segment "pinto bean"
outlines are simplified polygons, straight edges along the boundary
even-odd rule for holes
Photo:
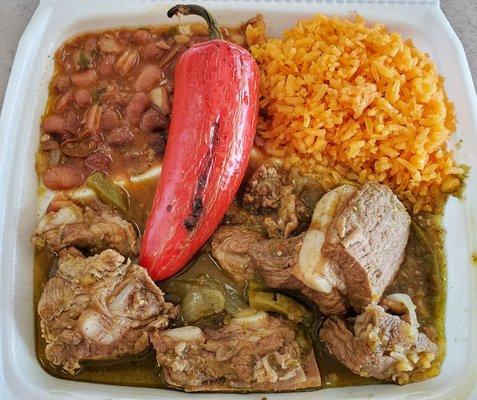
[[[91,69],[82,72],[78,72],[72,75],[71,79],[74,85],[77,86],[87,86],[91,85],[95,83],[97,78],[95,70]]]
[[[144,113],[150,105],[151,101],[149,97],[146,93],[142,92],[136,92],[130,99],[126,107],[125,112],[125,116],[127,121],[133,126],[138,126]]]
[[[163,53],[163,51],[157,44],[153,43],[148,43],[147,45],[143,46],[140,50],[141,57],[147,60],[151,60],[156,58]]]
[[[73,91],[74,90],[70,89],[57,98],[55,102],[54,107],[55,112],[61,112],[65,111],[73,97]]]
[[[63,62],[63,66],[66,73],[71,74],[76,71],[76,62],[73,60],[75,59],[68,59]]]
[[[80,186],[83,181],[83,176],[81,172],[77,169],[73,167],[65,165],[58,165],[54,166],[51,166],[44,172],[43,177],[43,183],[49,188],[55,190],[61,190],[68,189]]]
[[[85,159],[85,163],[86,167],[92,171],[108,171],[110,165],[112,161],[112,158],[108,155],[101,152],[96,152],[91,154]]]
[[[109,145],[114,146],[120,146],[132,140],[134,136],[133,132],[131,130],[128,126],[124,125],[116,128],[111,131],[108,135],[106,139],[106,141]]]
[[[127,30],[123,30],[118,33],[118,42],[123,45],[130,43],[132,34],[131,31]]]
[[[156,65],[152,64],[148,64],[150,65],[145,66],[139,74],[135,81],[134,85],[137,91],[147,91],[153,88],[164,76],[162,69]]]
[[[120,121],[120,117],[117,111],[110,109],[108,109],[103,112],[102,117],[102,127],[105,132],[108,132],[115,128],[119,125]]]
[[[65,126],[65,118],[59,115],[49,115],[44,118],[42,122],[42,126],[45,131],[46,132],[52,134],[58,134],[62,136],[66,134],[67,134],[67,130]]]
[[[115,56],[113,55],[109,55],[103,58],[102,58],[99,64],[99,73],[100,77],[104,79],[109,77],[114,74],[115,70],[114,68],[115,62]]]
[[[73,53],[69,50],[65,49],[59,54],[58,61],[64,68],[66,74],[70,74],[76,71],[76,63],[74,59]]]
[[[152,109],[145,112],[141,120],[140,127],[144,132],[152,132],[160,130],[165,128],[167,123],[165,116],[157,110]]]
[[[149,40],[150,39],[152,35],[151,32],[145,29],[142,29],[135,31],[132,36],[132,39],[133,43],[138,44],[142,44]]]
[[[79,106],[83,108],[88,106],[91,102],[91,94],[88,90],[84,89],[77,89],[74,94],[74,97],[75,101],[78,105]]]
[[[62,75],[57,75],[53,78],[51,86],[57,93],[65,93],[68,89],[71,83],[70,79],[68,76]]]

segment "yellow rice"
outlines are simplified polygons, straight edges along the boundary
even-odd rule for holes
[[[435,210],[447,194],[456,192],[462,185],[464,169],[457,165],[446,143],[456,129],[453,104],[448,101],[443,85],[444,81],[427,55],[416,49],[410,40],[404,41],[398,33],[389,33],[383,25],[367,27],[363,19],[357,16],[354,21],[317,15],[312,19],[300,22],[280,38],[266,39],[263,21],[259,18],[246,27],[246,39],[261,71],[261,116],[257,141],[262,143],[268,154],[283,158],[287,166],[318,174],[328,187],[336,186],[343,178],[360,181],[373,180],[388,185],[414,212]]]

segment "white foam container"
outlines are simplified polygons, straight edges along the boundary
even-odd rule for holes
[[[53,71],[53,53],[65,39],[82,32],[115,27],[170,23],[164,14],[173,3],[169,1],[97,0],[42,0],[20,41],[4,102],[0,123],[0,264],[1,268],[0,303],[0,399],[149,399],[156,398],[179,399],[193,396],[197,399],[231,399],[239,396],[231,394],[189,394],[163,390],[82,383],[57,379],[44,372],[36,359],[34,341],[33,269],[33,249],[29,238],[37,220],[37,180],[34,168],[34,160],[39,138],[39,122],[47,100],[48,83]],[[463,200],[450,199],[445,210],[444,223],[447,233],[445,244],[448,270],[446,325],[447,355],[440,375],[430,380],[405,386],[383,385],[331,389],[293,394],[266,394],[268,399],[416,399],[452,399],[477,398],[477,266],[471,264],[471,252],[477,250],[477,104],[475,92],[462,46],[440,9],[437,0],[305,0],[299,1],[281,0],[213,0],[204,2],[221,24],[232,25],[245,21],[259,13],[264,15],[271,35],[278,35],[296,21],[317,12],[345,16],[357,12],[371,22],[383,22],[391,29],[413,40],[417,47],[429,53],[446,79],[447,94],[455,103],[459,125],[455,140],[462,139],[464,144],[455,152],[458,160],[472,166]],[[240,399],[259,399],[259,394],[241,395]]]

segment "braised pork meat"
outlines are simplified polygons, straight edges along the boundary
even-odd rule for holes
[[[309,387],[316,387],[320,385],[320,376],[312,350],[302,355],[296,336],[294,325],[288,321],[272,317],[262,312],[251,316],[232,319],[230,324],[217,329],[201,329],[194,326],[190,326],[163,331],[156,331],[151,334],[151,340],[154,346],[158,363],[163,369],[163,376],[168,384],[183,388],[187,391],[246,390],[294,390]]]
[[[230,226],[223,226],[214,233],[211,244],[211,253],[215,260],[219,263],[220,267],[230,275],[236,282],[244,284],[255,275],[253,269],[249,252],[250,246],[258,241],[264,238],[259,232],[244,227]]]
[[[273,239],[261,241],[250,246],[250,253],[253,260],[255,269],[257,273],[267,286],[272,288],[283,289],[298,290],[316,304],[322,313],[326,315],[343,314],[347,311],[347,303],[345,299],[335,286],[329,293],[316,291],[307,286],[293,274],[293,270],[297,263],[300,251],[303,241],[304,234],[288,239]]]
[[[244,284],[249,280],[258,276],[270,288],[286,290],[297,290],[314,302],[325,315],[344,314],[347,308],[346,300],[336,288],[327,293],[319,292],[308,287],[293,274],[293,270],[296,266],[303,241],[304,234],[286,239],[264,239],[254,231],[241,226],[228,226],[220,229],[214,235],[212,241],[212,254],[221,267],[234,277],[237,282]]]
[[[418,328],[398,316],[386,312],[382,306],[371,304],[366,307],[364,312],[357,317],[352,330],[349,329],[346,321],[339,317],[335,316],[328,318],[321,329],[319,335],[320,340],[324,342],[331,353],[348,368],[361,376],[395,381],[400,384],[408,383],[410,374],[414,371],[424,371],[430,367],[437,354],[437,345],[430,340],[424,333],[418,331]]]
[[[276,217],[265,217],[263,223],[267,230],[268,234],[271,238],[289,238],[299,225],[299,221],[297,213],[297,207],[299,207],[299,202],[294,192],[293,186],[287,186],[282,188],[280,200],[280,205],[278,209]]]
[[[261,164],[253,173],[246,186],[242,201],[244,207],[254,213],[262,216],[261,222],[267,233],[270,238],[287,238],[294,234],[301,223],[306,223],[309,218],[309,211],[306,205],[298,196],[299,188],[291,177],[282,170],[274,165]]]
[[[107,249],[113,249],[125,256],[138,255],[138,239],[133,225],[124,219],[113,209],[103,204],[96,209],[78,204],[66,198],[60,201],[54,201],[50,206],[49,211],[39,222],[33,234],[33,242],[38,247],[46,247],[51,250],[57,252],[69,246],[74,246],[90,254],[95,254]]]
[[[255,211],[274,210],[279,208],[282,190],[284,186],[285,182],[275,166],[272,165],[262,164],[254,171],[247,183],[245,192],[243,198],[243,202],[246,207]]]
[[[340,268],[345,279],[349,301],[356,310],[363,310],[370,302],[378,302],[387,286],[392,282],[404,258],[404,253],[409,237],[410,217],[404,206],[387,186],[374,183],[366,183],[355,194],[332,221],[326,233],[326,238],[321,252]]]
[[[114,250],[106,250],[97,255],[85,258],[76,248],[70,247],[60,251],[57,274],[47,282],[38,305],[42,334],[46,341],[46,357],[55,365],[61,365],[66,371],[73,373],[80,368],[80,362],[84,360],[95,360],[112,359],[127,355],[134,355],[142,352],[149,346],[148,329],[153,327],[157,330],[167,328],[170,319],[175,317],[176,309],[172,304],[164,301],[163,294],[150,278],[145,269],[132,263]]]

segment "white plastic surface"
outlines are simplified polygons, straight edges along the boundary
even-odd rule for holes
[[[42,0],[20,42],[8,86],[0,121],[0,263],[1,267],[0,306],[0,399],[149,399],[156,398],[179,399],[193,396],[197,399],[230,399],[239,397],[232,394],[187,394],[164,390],[89,384],[56,379],[44,372],[36,359],[34,342],[33,277],[33,248],[30,242],[30,235],[37,219],[37,183],[34,167],[34,155],[39,141],[39,122],[46,103],[48,82],[53,70],[53,53],[65,39],[82,32],[122,26],[137,26],[168,23],[165,12],[173,3],[169,1],[123,0]],[[477,398],[475,387],[477,383],[477,266],[471,264],[471,253],[477,249],[477,108],[475,92],[462,46],[440,10],[436,0],[332,0],[312,1],[248,0],[236,1],[219,0],[205,2],[221,24],[234,25],[262,12],[272,35],[278,35],[298,19],[307,17],[316,12],[346,16],[356,11],[371,22],[382,22],[411,39],[421,49],[429,53],[446,79],[447,94],[455,102],[459,126],[456,139],[463,139],[463,146],[455,152],[458,160],[473,167],[467,182],[463,201],[452,198],[447,204],[444,221],[448,236],[445,243],[448,265],[448,290],[446,319],[447,355],[440,377],[402,387],[387,385],[342,388],[291,394],[266,394],[268,399],[419,399],[452,399]],[[241,395],[239,399],[259,399],[261,394]]]

